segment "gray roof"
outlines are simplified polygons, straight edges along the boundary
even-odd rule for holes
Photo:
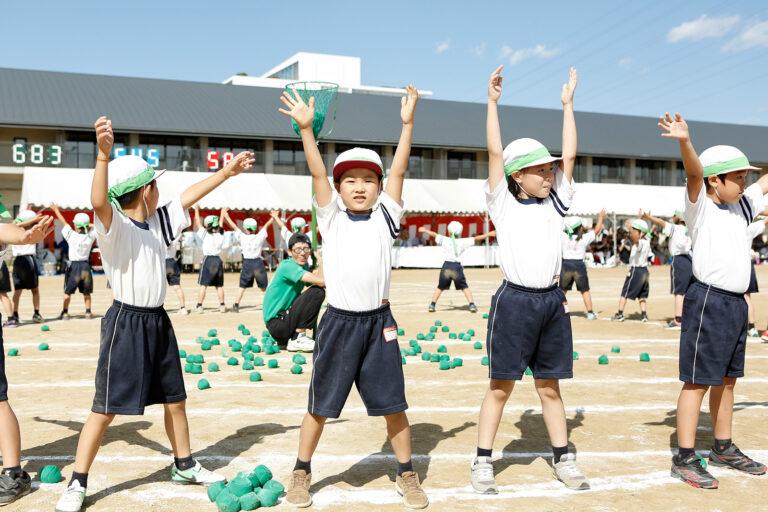
[[[91,130],[97,116],[109,115],[117,131],[194,136],[297,140],[288,119],[277,111],[281,105],[278,89],[194,82],[11,69],[0,68],[0,126],[44,127],[54,129]],[[576,111],[580,154],[667,159],[680,159],[677,142],[663,139],[654,118],[580,112]],[[476,149],[485,149],[485,104],[424,99],[418,104],[413,146]],[[335,130],[328,142],[396,144],[400,133],[399,98],[364,94],[340,94]],[[520,137],[535,137],[554,152],[561,151],[562,110],[501,106],[499,111],[504,142]],[[698,122],[690,122],[696,148],[700,151],[711,145],[726,144],[737,146],[755,163],[768,164],[768,127]]]

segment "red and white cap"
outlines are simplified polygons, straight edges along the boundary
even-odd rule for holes
[[[369,169],[376,173],[380,178],[383,177],[383,165],[380,156],[375,152],[369,149],[355,147],[338,155],[335,161],[333,169],[333,177],[334,181],[338,181],[344,171],[354,168],[362,168]]]

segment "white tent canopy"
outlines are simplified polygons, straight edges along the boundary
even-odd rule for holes
[[[235,210],[261,210],[282,209],[288,211],[309,211],[311,207],[311,178],[306,176],[253,173],[245,173],[227,181],[199,202],[202,209],[218,209],[225,206]],[[635,216],[640,208],[666,218],[683,207],[684,187],[591,183],[576,184],[576,194],[568,215],[594,216],[602,209],[621,216]],[[449,214],[460,215],[481,214],[487,211],[483,188],[485,180],[466,179],[450,180],[433,180],[405,179],[403,198],[408,213]],[[61,169],[26,167],[24,171],[21,204],[44,208],[54,201],[63,209],[90,210],[90,193],[93,169]],[[211,175],[211,173],[168,171],[158,181],[161,204],[195,183]]]

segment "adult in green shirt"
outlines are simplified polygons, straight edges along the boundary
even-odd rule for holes
[[[320,309],[325,297],[324,281],[322,270],[322,261],[318,256],[314,255],[319,264],[313,272],[308,268],[307,263],[311,251],[309,238],[305,234],[297,233],[291,236],[288,243],[290,258],[283,260],[279,265],[266,290],[263,302],[263,310],[264,320],[268,330],[280,347],[289,351],[313,352],[315,341],[305,332],[315,326]],[[305,286],[310,287],[301,293]]]

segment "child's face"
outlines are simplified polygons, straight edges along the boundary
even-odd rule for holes
[[[380,191],[380,180],[378,175],[374,171],[364,168],[353,168],[344,172],[335,186],[345,205],[351,212],[364,212],[370,210],[376,202]]]
[[[630,228],[629,237],[633,244],[637,244],[640,239],[641,238],[643,233],[639,230],[633,227]]]
[[[525,168],[512,174],[513,178],[524,190],[524,192],[537,198],[545,198],[549,195],[555,176],[555,174],[552,163],[548,163],[542,165]]]
[[[307,263],[311,250],[310,246],[308,244],[301,242],[297,242],[291,249],[291,255],[293,260],[298,264],[303,266]]]
[[[746,185],[746,179],[747,171],[735,171],[724,175],[724,179],[722,182],[717,176],[712,176],[708,178],[710,184],[716,191],[718,196],[723,202],[730,203],[738,202],[743,195]]]

